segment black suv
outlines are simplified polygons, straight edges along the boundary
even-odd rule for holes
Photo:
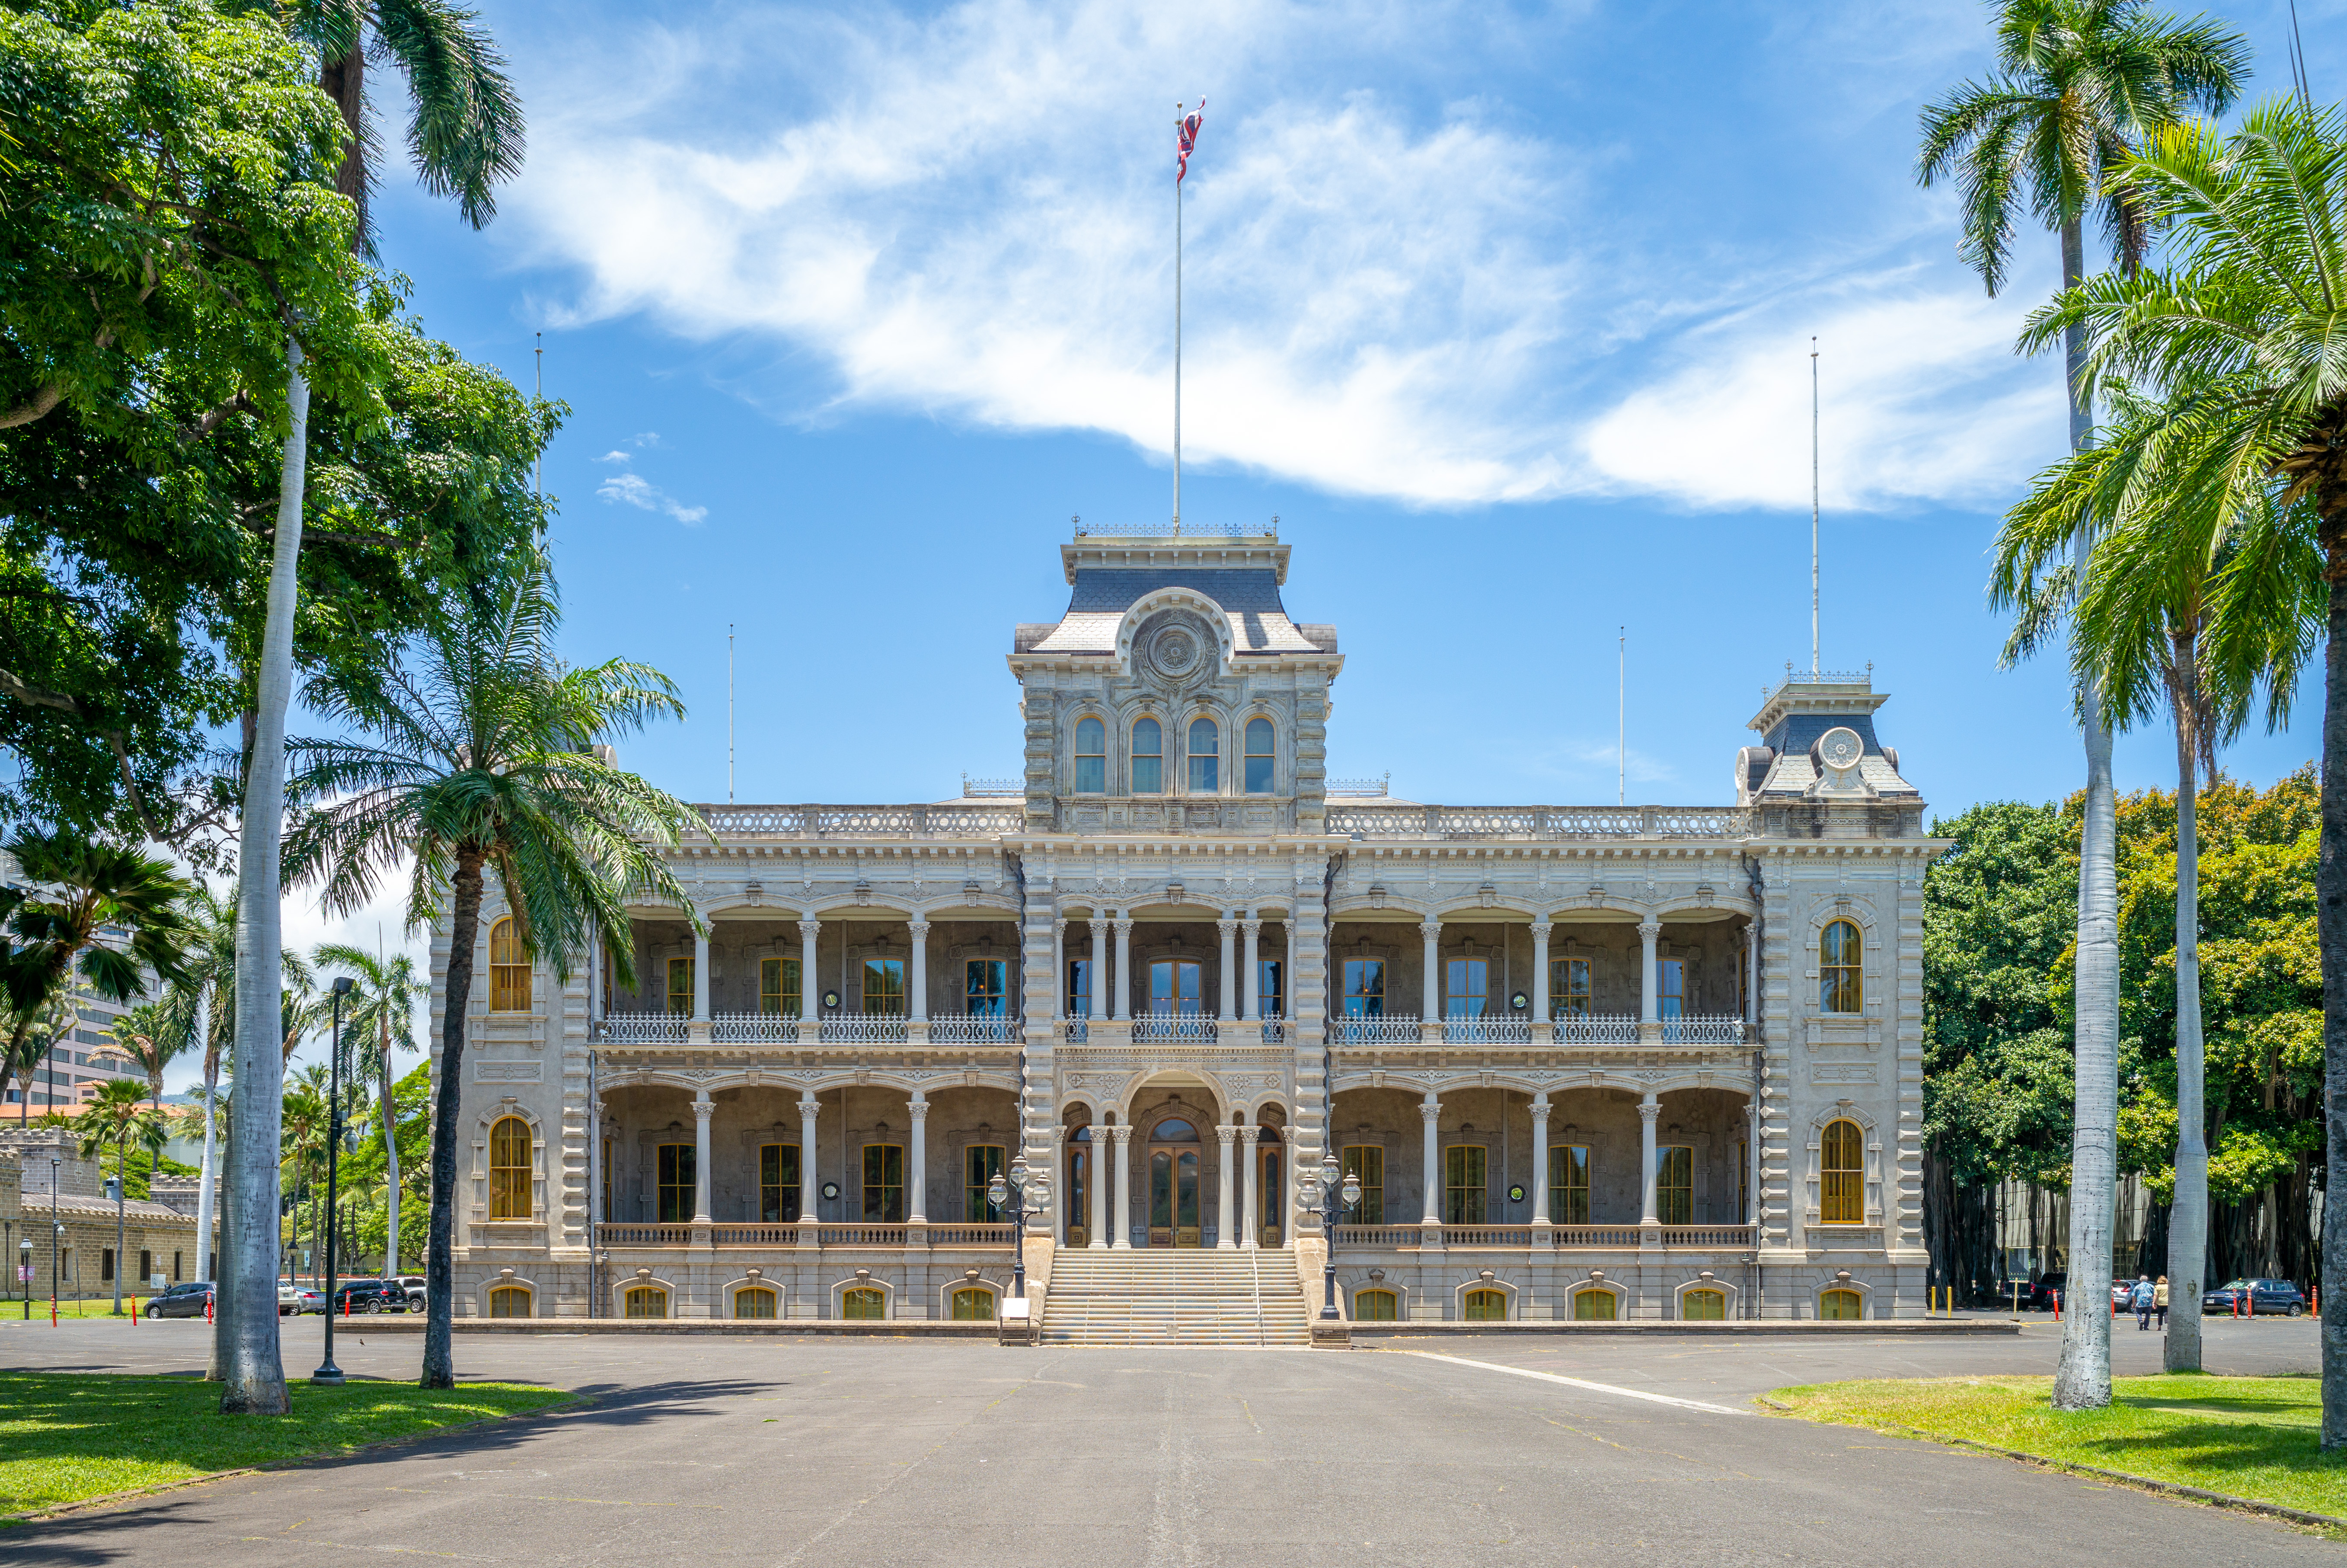
[[[339,1285],[334,1294],[333,1310],[337,1314],[406,1312],[410,1298],[399,1282],[378,1279],[361,1279]]]
[[[203,1317],[211,1300],[214,1287],[211,1282],[190,1282],[171,1286],[162,1294],[149,1298],[142,1310],[149,1317]]]

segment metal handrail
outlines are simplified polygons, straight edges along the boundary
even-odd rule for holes
[[[1367,1018],[1330,1017],[1327,1023],[1327,1040],[1331,1045],[1361,1046],[1414,1044],[1419,1040],[1419,1020],[1414,1016],[1389,1014]]]
[[[1023,1037],[1023,1022],[1019,1017],[1010,1014],[932,1014],[928,1020],[928,1036],[932,1043],[998,1043],[1020,1040]]]

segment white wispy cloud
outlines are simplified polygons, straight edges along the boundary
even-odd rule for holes
[[[699,525],[709,515],[707,507],[685,505],[633,472],[620,472],[613,475],[599,485],[596,494],[607,502],[626,504],[644,510],[660,512],[687,526]]]
[[[1099,430],[1159,454],[1170,446],[1172,100],[1192,83],[1216,84],[1185,206],[1184,456],[1425,506],[1460,506],[1583,493],[1657,493],[1696,507],[1805,503],[1807,432],[1781,451],[1787,420],[1803,421],[1806,333],[1827,338],[1849,416],[1837,430],[1836,495],[1850,506],[1968,498],[2012,477],[2011,425],[2041,414],[2045,393],[2007,354],[2012,313],[1973,303],[1876,254],[1865,282],[1784,283],[1704,245],[1655,250],[1592,183],[1620,152],[1594,130],[1570,147],[1485,97],[1430,103],[1410,73],[1433,57],[1523,46],[1509,29],[1542,28],[1547,47],[1579,24],[1571,8],[1533,22],[1358,1],[1205,0],[1177,14],[1097,1],[968,0],[932,15],[752,0],[702,27],[649,26],[580,39],[541,119],[512,209],[536,260],[576,269],[579,318],[641,313],[691,339],[768,338],[828,368],[830,401],[784,411],[801,419],[863,407],[909,409],[1011,430]],[[1854,74],[1868,41],[1827,40]],[[1964,428],[1944,429],[1956,397],[1972,400]]]

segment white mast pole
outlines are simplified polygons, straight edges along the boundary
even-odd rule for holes
[[[1812,678],[1817,678],[1820,671],[1819,623],[1819,493],[1818,360],[1817,338],[1812,336],[1812,476],[1813,484],[1811,559],[1812,617]]]
[[[536,347],[534,351],[536,364],[536,398],[543,403],[543,332],[536,333]],[[542,499],[542,444],[538,454],[534,458],[533,500]]]
[[[735,804],[735,701],[734,625],[729,622],[728,648],[728,804]]]
[[[1183,180],[1177,169],[1176,193],[1176,322],[1174,374],[1174,522],[1175,534],[1179,535],[1181,518],[1181,374],[1182,324],[1182,222],[1181,201]],[[1177,140],[1184,131],[1184,105],[1177,100]]]
[[[1626,804],[1626,626],[1619,628],[1617,648],[1617,804]]]

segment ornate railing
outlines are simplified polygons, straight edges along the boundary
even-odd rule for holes
[[[1662,1226],[1662,1245],[1674,1247],[1735,1248],[1749,1247],[1753,1243],[1753,1227],[1747,1225],[1701,1225],[1697,1226]]]
[[[823,1043],[904,1043],[907,1039],[907,1019],[901,1016],[879,1015],[852,1015],[824,1018],[818,1022],[818,1040]]]
[[[1520,838],[1674,837],[1725,839],[1742,837],[1751,832],[1752,814],[1744,807],[1462,807],[1347,804],[1331,802],[1326,818],[1328,832],[1368,838],[1426,838],[1515,837]]]
[[[691,1245],[694,1227],[689,1224],[642,1224],[607,1223],[598,1225],[599,1244],[607,1246],[682,1246]]]
[[[1634,1044],[1639,1040],[1639,1020],[1631,1016],[1563,1014],[1553,1019],[1554,1040],[1557,1045],[1593,1045]]]
[[[1334,1230],[1334,1245],[1339,1246],[1413,1247],[1420,1244],[1422,1232],[1418,1225],[1340,1225]]]
[[[1495,1246],[1529,1247],[1532,1234],[1531,1225],[1445,1225],[1442,1228],[1444,1245],[1455,1247]]]
[[[712,1014],[710,1022],[710,1040],[715,1043],[794,1043],[800,1039],[800,1020],[794,1017],[760,1014]]]
[[[1069,1043],[1075,1044],[1088,1043],[1089,1038],[1089,1019],[1064,1019],[1060,1021],[1059,1031],[1061,1039]]]
[[[1261,1020],[1261,1038],[1266,1044],[1276,1044],[1286,1043],[1289,1038],[1287,1020],[1276,1017],[1266,1017]]]
[[[1014,1042],[1022,1039],[1022,1024],[1019,1018],[1006,1014],[936,1014],[928,1020],[929,1040],[936,1044],[992,1043]]]
[[[1531,1039],[1531,1020],[1524,1016],[1494,1013],[1474,1018],[1448,1018],[1442,1020],[1444,1043],[1449,1044],[1528,1044]]]
[[[1553,1245],[1559,1247],[1635,1248],[1641,1245],[1641,1228],[1637,1225],[1561,1225],[1553,1228]]]
[[[1217,1020],[1201,1015],[1145,1013],[1132,1019],[1132,1039],[1137,1043],[1183,1040],[1212,1044],[1218,1037]]]
[[[1025,825],[1022,806],[897,805],[845,806],[821,805],[707,805],[697,807],[713,833],[721,835],[814,836],[849,835],[985,836],[1017,831]]]
[[[681,1015],[648,1013],[609,1013],[594,1025],[589,1037],[599,1041],[611,1044],[636,1045],[682,1043],[687,1040],[689,1020]]]
[[[711,1228],[712,1245],[719,1245],[788,1246],[795,1245],[799,1227],[795,1223],[760,1223],[753,1224],[713,1225]]]
[[[1016,1239],[1017,1226],[1009,1223],[996,1224],[971,1224],[931,1225],[927,1228],[927,1236],[930,1246],[1010,1246]]]
[[[1327,1025],[1328,1044],[1341,1046],[1385,1046],[1416,1044],[1419,1039],[1419,1021],[1415,1016],[1389,1015],[1369,1018],[1330,1018]]]
[[[1686,1017],[1662,1021],[1661,1028],[1664,1043],[1669,1045],[1702,1046],[1706,1045],[1737,1045],[1744,1042],[1746,1029],[1745,1020],[1739,1017],[1727,1016]]]

